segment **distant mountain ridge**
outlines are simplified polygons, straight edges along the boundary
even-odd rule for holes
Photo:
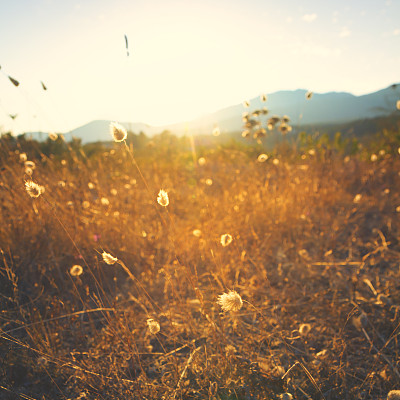
[[[369,94],[358,96],[345,92],[314,93],[310,101],[305,98],[307,91],[303,89],[299,89],[291,91],[279,91],[267,95],[267,102],[262,102],[259,96],[250,100],[250,107],[246,108],[241,104],[233,105],[215,112],[204,115],[191,121],[161,126],[153,126],[143,123],[121,122],[127,129],[135,133],[144,132],[149,137],[167,130],[176,135],[182,135],[188,132],[195,135],[211,133],[214,127],[218,125],[221,131],[227,133],[240,131],[242,126],[242,112],[268,107],[268,115],[289,116],[292,125],[321,125],[342,123],[388,115],[396,112],[396,103],[400,98],[400,84],[394,84],[386,88]],[[109,125],[111,121],[101,120],[96,120],[68,132],[73,136],[82,139],[83,143],[111,140]]]

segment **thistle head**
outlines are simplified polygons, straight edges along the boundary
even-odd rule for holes
[[[120,124],[116,122],[111,122],[110,125],[110,131],[112,135],[115,142],[120,142],[124,141],[127,137],[127,132],[125,128]]]
[[[239,294],[235,291],[229,291],[229,293],[224,293],[218,297],[217,303],[221,306],[222,310],[227,312],[234,311],[234,312],[238,311],[242,308],[243,304],[243,302]]]

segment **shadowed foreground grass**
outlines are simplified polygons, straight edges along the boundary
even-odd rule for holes
[[[34,199],[25,191],[24,155],[2,148],[0,250],[1,335],[0,346],[0,397],[6,399],[175,399],[278,399],[286,391],[298,399],[384,399],[390,390],[400,388],[399,357],[400,155],[382,153],[375,162],[340,156],[327,151],[260,157],[244,150],[215,148],[194,156],[190,150],[164,156],[164,149],[153,148],[145,158],[134,158],[122,142],[98,158],[86,159],[72,152],[66,160],[44,157],[36,162],[31,179],[46,190]],[[234,289],[244,302],[238,311],[222,311],[217,297]],[[164,207],[156,202],[161,188],[168,193],[169,204]],[[103,251],[119,260],[114,263],[103,262]]]

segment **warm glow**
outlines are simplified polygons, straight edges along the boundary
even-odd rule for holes
[[[157,125],[184,121],[243,101],[249,98],[279,90],[304,88],[319,92],[344,90],[358,94],[379,89],[399,80],[400,61],[397,50],[400,44],[398,18],[400,6],[399,2],[363,3],[353,5],[343,0],[328,5],[315,0],[302,8],[293,0],[279,2],[251,0],[212,2],[177,1],[133,2],[120,0],[115,2],[95,1],[72,3],[56,0],[31,2],[26,0],[7,4],[2,10],[0,21],[0,36],[9,38],[1,42],[0,99],[0,129],[24,130],[67,131],[95,119],[141,122]],[[10,83],[8,74],[21,82],[18,88]],[[124,34],[128,37],[129,57],[126,50]],[[44,82],[48,90],[44,91],[40,81]],[[19,114],[14,120],[9,114]]]

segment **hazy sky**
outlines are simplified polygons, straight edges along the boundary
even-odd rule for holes
[[[214,111],[258,95],[284,89],[304,88],[316,92],[341,91],[362,94],[380,89],[400,80],[400,0],[279,0],[181,0],[118,0],[114,1],[96,0],[73,1],[49,0],[0,0],[0,132],[11,128],[16,134],[24,130],[67,131],[95,119],[141,122],[157,125],[188,120],[207,112]],[[8,79],[8,74],[21,82],[17,89]],[[126,54],[124,34],[128,36],[130,57]],[[44,82],[48,90],[43,90],[39,81]],[[14,121],[9,114],[18,114]]]

